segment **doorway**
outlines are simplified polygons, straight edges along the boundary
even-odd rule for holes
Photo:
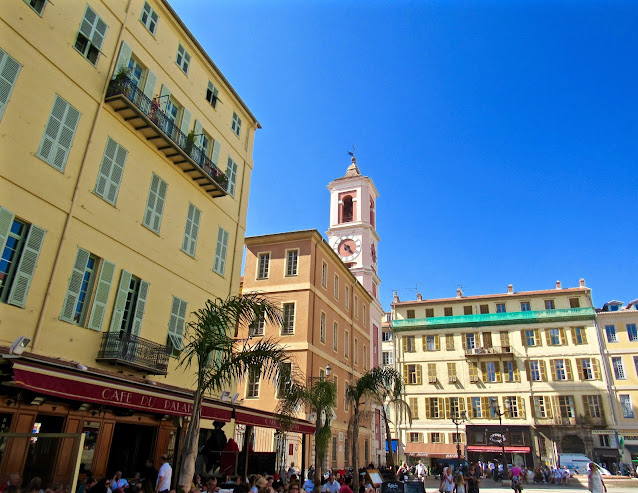
[[[124,477],[133,477],[136,472],[143,472],[146,460],[153,457],[153,452],[155,448],[156,435],[157,429],[152,426],[128,424],[124,423],[116,423],[114,430],[110,448],[107,470],[107,476],[112,475],[117,471],[122,471]]]

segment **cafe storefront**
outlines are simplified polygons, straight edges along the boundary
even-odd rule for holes
[[[515,464],[521,467],[535,467],[532,448],[532,435],[529,427],[521,426],[466,426],[468,461],[473,462],[481,461],[485,463],[503,461],[503,448],[505,453],[505,460],[509,464]]]

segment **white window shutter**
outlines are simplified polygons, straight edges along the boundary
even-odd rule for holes
[[[111,285],[115,270],[115,264],[103,259],[92,307],[89,319],[88,328],[95,330],[101,331],[107,305]]]
[[[6,245],[6,241],[8,237],[10,231],[15,217],[12,212],[0,206],[0,257],[3,253]]]
[[[230,195],[234,196],[235,192],[236,181],[237,175],[237,165],[230,156],[228,158],[226,174],[228,181],[227,191],[228,191]]]
[[[67,157],[73,141],[75,131],[80,117],[80,113],[60,96],[56,94],[56,99],[45,130],[38,154],[38,156],[63,173],[66,163]]]
[[[18,76],[20,69],[23,66],[1,49],[0,50],[0,120],[1,120],[5,109],[8,103],[12,91]]]
[[[116,299],[111,319],[109,330],[112,331],[119,331],[121,327],[131,280],[132,274],[126,270],[122,270],[121,276]]]
[[[185,107],[184,107],[182,111],[182,118],[180,128],[183,134],[187,136],[189,133],[190,124],[191,118],[191,114],[189,110]]]
[[[152,100],[154,97],[154,91],[157,80],[157,76],[151,71],[147,69],[147,74],[145,83],[143,91],[146,97]]]
[[[165,112],[167,110],[167,106],[170,98],[171,93],[169,89],[164,85],[162,85],[160,91],[160,98],[159,105],[161,110]]]
[[[189,205],[186,222],[182,249],[191,256],[195,255],[198,233],[199,224],[201,216],[201,211],[190,202]]]
[[[203,128],[201,123],[200,123],[196,118],[194,122],[193,133],[197,136],[200,147],[202,145],[202,141],[204,136],[202,135],[203,131]]]
[[[214,270],[218,273],[223,276],[225,273],[225,265],[227,252],[228,240],[228,232],[223,229],[224,228],[219,227],[218,232],[218,236],[215,255]]]
[[[144,219],[143,224],[153,231],[159,234],[165,198],[167,187],[167,183],[153,173]]]
[[[34,225],[31,225],[26,239],[24,247],[17,269],[9,297],[7,303],[21,307],[24,307],[28,293],[33,277],[46,232],[45,230]]]
[[[140,335],[145,308],[146,302],[148,298],[149,284],[147,281],[141,280],[138,294],[136,307],[133,320],[132,330],[132,334],[138,336]]]
[[[185,301],[173,296],[173,301],[171,310],[171,314],[169,322],[168,335],[172,345],[175,349],[180,350],[182,349],[183,333],[186,313],[187,305]]]
[[[74,319],[75,309],[77,305],[87,265],[90,255],[88,251],[78,247],[78,250],[72,272],[69,281],[67,292],[63,304],[60,319],[70,323],[74,323]]]
[[[220,146],[221,148],[219,141],[215,138],[213,145],[211,160],[213,164],[217,165],[220,153]]]
[[[123,40],[122,43],[116,64],[115,73],[114,71],[113,77],[115,77],[120,71],[128,69],[130,60],[133,52],[131,47]]]

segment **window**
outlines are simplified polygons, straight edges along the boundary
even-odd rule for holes
[[[631,398],[632,395],[624,394],[619,395],[620,400],[620,404],[622,412],[623,418],[634,418],[635,416]]]
[[[236,136],[239,137],[240,135],[242,121],[235,111],[233,114],[231,126],[231,129]]]
[[[467,333],[469,334],[465,334],[465,343],[466,341],[465,348],[468,349],[474,349],[476,346],[476,338],[474,333]]]
[[[496,313],[505,313],[506,311],[505,303],[497,303],[496,306]]]
[[[552,379],[555,381],[565,381],[573,379],[571,369],[571,364],[570,360],[566,359],[555,359],[550,361],[550,365],[552,372]]]
[[[605,329],[607,338],[607,342],[613,343],[618,342],[616,330],[614,325],[605,325]]]
[[[453,316],[453,311],[452,307],[444,307],[444,316],[448,317],[449,316]]]
[[[149,289],[149,283],[133,275],[124,269],[122,271],[109,331],[122,331],[134,335],[139,336],[141,331],[142,322]]]
[[[574,418],[575,414],[574,401],[573,396],[558,396],[558,408],[560,415],[560,417],[565,418]]]
[[[382,340],[383,342],[387,342],[392,341],[392,332],[390,331],[383,331],[382,334]]]
[[[539,346],[541,345],[540,332],[538,329],[526,329],[521,331],[521,335],[523,346],[532,347]]]
[[[13,58],[7,54],[4,50],[0,49],[0,120],[9,101],[11,93],[16,81],[20,70],[22,66]]]
[[[578,373],[581,380],[600,380],[600,372],[599,363],[597,360],[590,358],[577,358],[576,360]]]
[[[323,288],[327,288],[327,276],[328,266],[326,262],[322,262],[322,263],[321,284]]]
[[[435,351],[439,350],[439,339],[437,335],[427,335],[429,336],[425,336],[425,344],[426,342],[424,349],[427,351]]]
[[[539,360],[529,360],[526,364],[528,372],[528,380],[533,381],[546,381],[545,361]]]
[[[359,361],[358,354],[358,340],[356,337],[354,340],[353,354],[354,352],[354,364],[358,364],[358,359]]]
[[[454,362],[448,362],[447,364],[448,378],[448,382],[451,383],[456,383],[457,381],[457,374],[456,363]]]
[[[530,302],[522,302],[520,303],[521,309],[521,311],[529,311],[531,310],[530,306]]]
[[[451,433],[450,435],[451,443],[463,443],[462,434],[463,433]]]
[[[609,435],[599,435],[599,443],[600,447],[608,448],[612,445],[610,445],[610,440]]]
[[[438,419],[443,417],[443,399],[434,397],[435,398],[426,398],[425,402],[426,404],[426,418]]]
[[[215,255],[213,270],[222,276],[226,275],[225,274],[225,268],[228,245],[229,233],[219,226]]]
[[[337,435],[332,435],[332,442],[331,457],[333,462],[337,461],[338,451],[338,439]]]
[[[269,267],[270,253],[262,253],[258,255],[257,279],[267,279],[269,276]]]
[[[228,193],[232,196],[236,195],[235,194],[237,173],[238,166],[234,161],[229,155],[227,162],[226,176],[228,180],[227,189]]]
[[[471,397],[471,403],[472,417],[475,418],[482,418],[483,416],[483,412],[481,398],[479,397]]]
[[[504,381],[507,382],[518,382],[519,380],[518,370],[514,361],[503,361]]]
[[[421,373],[421,365],[413,364],[404,364],[404,382],[406,385],[409,384],[421,385],[422,378]]]
[[[47,0],[25,0],[25,4],[26,2],[34,11],[40,15],[42,15],[42,13],[47,2]]]
[[[596,395],[583,395],[583,402],[585,411],[587,416],[591,418],[602,418],[602,410],[600,396]]]
[[[469,375],[469,379],[470,383],[474,383],[478,382],[478,365],[477,363],[473,361],[469,361],[468,364]]]
[[[333,292],[334,296],[335,299],[339,299],[339,277],[336,273],[334,276],[334,288]]]
[[[189,203],[182,247],[182,251],[193,257],[195,256],[201,212],[198,208],[191,203]],[[217,258],[216,260],[216,266],[217,264]]]
[[[219,98],[218,97],[219,91],[217,87],[210,81],[208,81],[208,85],[207,87],[205,99],[209,102],[214,109]]]
[[[561,329],[555,328],[550,329],[546,329],[546,334],[547,344],[551,346],[556,346],[561,345],[562,341],[561,333]]]
[[[128,152],[125,148],[109,137],[107,141],[99,171],[94,193],[112,205],[116,204],[124,168]]]
[[[248,376],[247,383],[246,398],[259,398],[259,384],[260,386],[259,369],[251,369]]]
[[[46,231],[36,226],[15,218],[14,214],[8,210],[0,207],[0,251],[2,255],[0,259],[0,302],[24,307],[29,289],[35,270]]]
[[[413,420],[418,419],[419,414],[418,411],[418,399],[416,398],[410,397],[408,402],[411,414]]]
[[[572,341],[574,345],[587,344],[587,335],[585,327],[572,327],[571,329],[572,337]]]
[[[578,308],[580,307],[580,303],[579,298],[569,298],[570,308]]]
[[[428,363],[427,366],[428,378],[428,382],[431,383],[436,383],[437,381],[436,364],[434,363]]]
[[[285,395],[286,388],[289,384],[291,380],[292,372],[292,363],[288,362],[284,362],[279,365],[278,375],[277,382],[277,398],[281,398]]]
[[[486,381],[489,382],[497,382],[497,369],[496,367],[497,363],[495,362],[487,362],[485,363],[486,373]]]
[[[638,356],[634,356],[634,364],[636,371],[637,376],[638,374]]]
[[[333,350],[336,351],[338,350],[338,324],[335,320],[335,322],[333,322]]]
[[[480,313],[483,314],[489,314],[489,305],[485,304],[481,304],[479,308],[480,308]]]
[[[249,327],[249,337],[259,337],[264,335],[265,323],[265,314],[261,314],[255,317],[251,323]]]
[[[91,7],[87,5],[86,10],[75,41],[74,47],[79,52],[92,64],[96,66],[108,26],[96,13]]]
[[[183,331],[185,323],[185,318],[187,311],[187,302],[174,296],[173,297],[168,329],[167,345],[172,357],[178,357],[182,348],[183,335]]]
[[[348,331],[344,331],[344,356],[346,359],[349,358],[349,333]]]
[[[509,418],[516,419],[521,418],[521,409],[519,409],[519,400],[517,396],[508,396],[504,398],[504,401],[509,399],[509,411],[505,405],[503,406],[505,411],[506,411]]]
[[[499,331],[501,347],[504,348],[510,348],[510,344],[509,333],[506,331]]]
[[[382,359],[383,365],[392,365],[393,363],[393,353],[390,351],[383,351],[382,355]]]
[[[448,414],[452,417],[460,417],[461,415],[461,403],[460,398],[456,397],[450,397],[448,400]]]
[[[143,8],[140,20],[143,23],[150,33],[154,35],[157,27],[158,19],[159,19],[158,15],[150,5],[148,2],[145,2]]]
[[[536,418],[546,419],[552,417],[551,411],[551,407],[549,403],[548,397],[544,396],[533,396],[534,409],[534,413]]]
[[[491,332],[484,332],[482,333],[483,347],[486,348],[492,348],[492,336]]]
[[[410,432],[409,435],[409,442],[414,443],[423,441],[421,439],[421,433],[415,432]],[[414,420],[414,415],[413,418]]]
[[[447,351],[451,351],[455,350],[454,335],[452,334],[446,334],[445,338],[446,342],[446,349]]]
[[[363,348],[362,356],[363,360],[363,369],[364,371],[368,369],[367,367],[368,365],[368,356],[367,347],[364,343]]]
[[[415,310],[411,309],[410,309],[408,310],[407,311],[407,319],[414,319],[415,317]]]
[[[167,183],[154,173],[153,173],[147,201],[146,209],[143,221],[143,225],[155,233],[159,234],[167,189]]]
[[[638,340],[638,334],[636,326],[636,324],[626,324],[626,326],[629,342],[634,342]]]
[[[358,306],[358,298],[355,294],[354,299],[354,305],[353,309],[354,313],[354,317],[358,319],[358,311],[359,313]]]
[[[281,331],[281,335],[289,335],[294,334],[295,310],[295,303],[283,303],[283,319]]]
[[[432,308],[426,308],[425,313],[426,318],[433,318],[434,316],[434,309]]]
[[[181,42],[178,47],[176,58],[176,63],[182,70],[186,74],[188,74],[190,64],[191,56],[182,45]]]
[[[345,288],[344,301],[346,310],[348,310],[350,305],[350,301],[349,292],[350,290],[348,285],[346,285]]]
[[[323,312],[321,312],[320,317],[320,342],[324,344],[325,344],[326,334],[326,314]]]
[[[80,113],[66,101],[57,94],[53,107],[47,123],[43,137],[38,151],[36,155],[43,160],[61,172],[64,172],[66,163],[80,117]]]
[[[430,435],[430,443],[441,443],[441,434],[438,432],[431,432]]]
[[[618,380],[622,380],[626,379],[626,376],[622,359],[621,357],[612,357],[612,365],[614,373],[615,378]]]
[[[299,250],[286,250],[286,277],[298,276],[298,256]]]
[[[470,306],[464,306],[464,315],[472,315],[473,313],[473,308],[470,304]]]
[[[554,300],[545,300],[545,309],[547,310],[551,310],[555,309]]]
[[[403,351],[405,352],[409,352],[411,353],[416,351],[415,336],[405,336],[402,338],[403,344]]]

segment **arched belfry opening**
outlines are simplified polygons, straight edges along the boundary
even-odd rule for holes
[[[354,210],[353,197],[350,195],[346,195],[342,201],[342,222],[352,222],[354,218]]]

